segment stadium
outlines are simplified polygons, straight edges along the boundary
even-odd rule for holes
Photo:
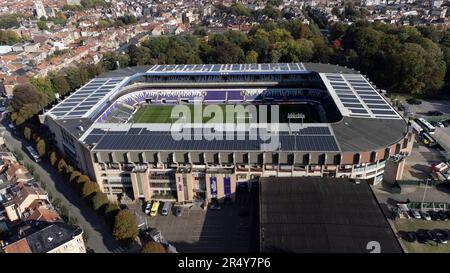
[[[308,176],[346,178],[364,180],[374,184],[382,181],[387,161],[396,155],[409,153],[413,140],[407,124],[370,81],[353,69],[328,64],[308,63],[280,63],[276,64],[209,64],[187,65],[158,65],[128,68],[109,72],[92,80],[41,116],[41,121],[48,126],[58,147],[71,162],[90,176],[111,199],[137,199],[171,201],[187,204],[200,200],[233,198],[237,188],[247,188],[258,183],[260,177],[297,177]],[[190,136],[179,140],[174,137],[172,125],[176,122]],[[181,107],[188,114],[173,114]],[[222,133],[228,138],[211,138]],[[278,109],[274,113],[260,109]],[[203,115],[193,115],[198,108]],[[275,145],[264,145],[277,139]],[[226,112],[227,118],[219,115]]]

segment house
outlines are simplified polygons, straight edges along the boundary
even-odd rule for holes
[[[37,230],[26,236],[20,238],[16,241],[12,242],[8,242],[2,247],[3,253],[86,253],[86,248],[82,237],[83,233],[82,229],[77,226],[71,225],[61,222],[54,222],[56,223],[47,224],[42,228]]]
[[[180,26],[179,24],[177,28],[176,28],[174,33],[177,35],[181,34],[185,32],[186,32],[187,28],[182,24],[180,24]]]
[[[7,200],[3,204],[9,221],[13,222],[22,219],[24,216],[25,212],[29,211],[35,208],[39,205],[44,203],[34,202],[38,200],[42,200],[46,203],[49,203],[48,195],[35,185],[29,184],[18,183],[9,189],[9,194],[6,195]]]
[[[157,25],[151,32],[152,35],[155,36],[160,36],[164,34],[164,31],[161,25]]]

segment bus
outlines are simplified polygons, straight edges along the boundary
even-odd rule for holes
[[[32,158],[33,158],[35,162],[39,162],[41,161],[40,157],[34,148],[30,146],[27,146],[25,147],[28,152]]]
[[[413,120],[411,120],[410,123],[411,123],[411,127],[415,130],[417,134],[421,134],[419,133],[423,132],[423,128],[416,122]]]
[[[435,132],[435,127],[428,122],[428,121],[423,118],[419,118],[415,120],[426,132],[430,134],[434,134]]]

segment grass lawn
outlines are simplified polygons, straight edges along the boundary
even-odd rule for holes
[[[395,226],[397,231],[416,231],[419,229],[425,229],[429,230],[438,229],[450,229],[450,221],[430,221],[415,219],[399,219],[394,221]],[[417,242],[414,243],[408,242],[402,239],[404,245],[410,253],[450,253],[450,242],[446,244],[443,244],[436,246],[436,243],[430,241],[426,244],[422,244]]]
[[[141,106],[139,110],[135,114],[133,118],[133,123],[171,123],[175,120],[172,120],[171,116],[173,105],[147,105],[145,106]],[[304,104],[295,104],[291,105],[280,105],[279,110],[279,116],[280,114],[279,122],[284,123],[288,123],[287,114],[290,113],[302,113],[306,115],[304,122],[306,123],[311,122],[320,122],[320,117],[315,107],[310,105]],[[222,104],[218,105],[224,114],[224,117],[219,120],[226,121],[225,113],[225,109],[226,105]],[[186,105],[189,107],[191,114],[191,121],[195,120],[194,119],[194,105]],[[203,117],[202,122],[206,122],[210,120],[210,117]],[[267,119],[270,121],[270,112]],[[234,119],[235,123],[237,120],[237,116]],[[206,106],[208,105],[203,105],[203,110]],[[270,110],[269,106],[267,110]],[[298,122],[297,120],[294,122]]]

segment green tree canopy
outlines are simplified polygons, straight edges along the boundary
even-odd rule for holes
[[[63,158],[61,158],[58,163],[58,165],[57,169],[59,174],[65,174],[67,168],[67,164]]]
[[[138,229],[136,219],[134,214],[129,211],[125,210],[120,210],[122,211],[119,211],[115,218],[115,220],[113,232],[114,237],[118,240],[132,240],[136,238],[138,234]]]
[[[30,83],[35,87],[38,92],[46,96],[47,98],[47,102],[51,102],[55,100],[55,98],[52,84],[50,80],[51,79],[43,78],[32,78],[28,80],[30,81]]]
[[[156,242],[152,241],[151,241],[147,243],[142,247],[141,253],[166,253],[166,249],[160,244]]]
[[[92,181],[85,183],[83,183],[82,190],[82,197],[85,198],[89,198],[93,196],[93,194],[100,191],[98,184],[95,182],[90,182]]]
[[[46,155],[46,144],[44,139],[39,139],[36,144],[36,148],[39,155],[42,157]]]
[[[109,202],[107,195],[101,192],[97,191],[98,192],[95,192],[92,198],[92,203],[93,209],[101,213],[103,213],[106,208]]]
[[[52,89],[56,92],[61,95],[63,95],[67,94],[70,90],[71,89],[69,84],[64,76],[60,73],[54,73],[50,75],[50,79],[52,84]]]

